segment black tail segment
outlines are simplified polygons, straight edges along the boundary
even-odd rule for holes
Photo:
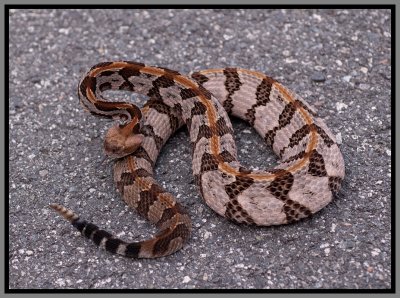
[[[126,257],[137,258],[139,257],[140,250],[142,246],[140,242],[136,243],[127,243],[119,239],[115,238],[109,233],[106,231],[101,229],[97,226],[84,220],[79,218],[79,216],[72,211],[59,204],[52,204],[49,206],[62,216],[68,221],[76,228],[86,237],[92,240],[96,245],[104,248],[111,253],[118,254],[122,255]]]

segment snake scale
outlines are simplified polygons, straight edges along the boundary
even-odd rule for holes
[[[115,159],[114,172],[114,181],[125,202],[143,216],[156,225],[159,231],[154,237],[144,241],[128,243],[84,220],[67,208],[56,203],[49,205],[94,243],[110,252],[133,258],[152,258],[166,256],[179,250],[190,237],[191,221],[183,206],[169,193],[158,184],[153,177],[153,168],[160,150],[170,136],[180,127],[185,124],[188,128],[192,150],[192,169],[196,183],[206,204],[219,214],[236,223],[263,226],[287,224],[312,215],[328,204],[339,189],[344,176],[344,161],[334,136],[323,121],[317,117],[314,109],[298,96],[270,77],[255,71],[237,68],[210,69],[193,73],[190,77],[182,75],[177,71],[130,61],[102,62],[93,66],[79,83],[78,91],[81,104],[92,114],[120,120],[108,130],[104,143],[105,154]],[[238,162],[232,127],[228,114],[238,117],[250,123],[281,160],[275,168],[263,171],[246,169]],[[126,90],[146,95],[150,98],[141,109],[130,103],[106,101],[101,95],[105,90]]]

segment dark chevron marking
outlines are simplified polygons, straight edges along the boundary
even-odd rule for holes
[[[246,118],[253,127],[255,121],[256,107],[261,106],[265,106],[270,100],[270,92],[272,88],[274,81],[272,78],[266,77],[268,78],[263,79],[261,83],[257,86],[256,95],[256,104],[252,105],[253,106],[249,109],[248,109],[246,114]]]
[[[233,106],[232,101],[232,96],[235,92],[239,90],[242,84],[240,80],[239,75],[236,69],[234,68],[227,68],[225,69],[224,70],[224,75],[226,76],[225,87],[228,93],[228,95],[226,99],[223,103],[223,105],[225,109],[228,113],[230,113]]]
[[[193,79],[201,85],[202,85],[209,80],[209,78],[199,73],[193,73],[192,76]]]

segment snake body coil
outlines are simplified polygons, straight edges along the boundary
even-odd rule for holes
[[[153,177],[153,168],[160,150],[169,137],[182,125],[187,124],[192,148],[193,174],[206,204],[219,214],[234,222],[264,226],[290,223],[311,215],[327,205],[332,199],[333,193],[338,191],[344,175],[344,160],[333,135],[324,123],[307,103],[273,79],[259,72],[237,68],[213,69],[193,73],[190,78],[172,70],[129,61],[99,63],[91,68],[79,85],[79,95],[82,105],[93,114],[106,117],[123,119],[124,123],[111,127],[106,136],[104,147],[107,154],[117,159],[114,168],[114,181],[125,202],[158,227],[160,232],[150,239],[142,242],[126,243],[94,225],[81,219],[73,212],[58,204],[51,205],[86,236],[108,251],[130,257],[149,258],[166,256],[180,249],[190,236],[191,221],[187,213],[172,195],[157,184]],[[245,169],[238,161],[232,126],[227,114],[238,117],[250,123],[279,157],[282,161],[275,168],[263,171]],[[150,98],[141,110],[132,104],[121,102],[107,102],[101,95],[104,90],[127,90],[146,95]]]

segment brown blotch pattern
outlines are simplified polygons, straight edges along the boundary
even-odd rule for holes
[[[223,72],[226,78],[225,83],[226,91],[227,89],[228,93],[226,100],[222,103],[225,109],[229,114],[231,111],[233,106],[232,101],[232,97],[235,92],[239,90],[242,84],[240,80],[239,75],[236,69],[237,68],[225,68]]]
[[[226,206],[225,216],[230,220],[235,223],[244,223],[249,225],[254,224],[254,221],[248,213],[242,207],[236,199],[233,199],[228,202]]]
[[[266,105],[267,102],[269,102],[270,93],[272,88],[272,86],[275,82],[275,80],[269,77],[265,77],[262,81],[257,88],[256,93],[257,105]]]
[[[325,167],[325,163],[322,155],[317,152],[315,149],[311,151],[309,159],[309,166],[308,173],[313,176],[322,177],[328,176]]]
[[[154,140],[157,150],[160,150],[164,143],[164,139],[161,137],[155,134],[153,127],[149,125],[145,125],[141,128],[140,132],[145,136],[150,137]]]
[[[235,181],[225,186],[225,190],[229,197],[232,199],[236,198],[239,194],[248,188],[254,183],[254,179],[244,176],[237,176]]]
[[[217,132],[219,136],[222,136],[226,134],[233,134],[233,129],[228,126],[227,125],[225,119],[221,117],[216,122],[216,126]]]
[[[305,151],[303,151],[299,152],[299,153],[288,158],[287,159],[282,161],[282,163],[287,163],[291,162],[295,160],[302,159],[305,155]]]
[[[258,105],[253,105],[252,108],[248,109],[245,115],[246,119],[252,127],[253,125],[254,127],[255,119],[255,113],[256,115],[255,107]]]
[[[279,116],[278,122],[278,126],[277,126],[266,132],[265,137],[264,135],[264,140],[266,144],[272,147],[274,143],[275,136],[277,131],[290,124],[291,119],[292,120],[293,116],[296,111],[296,107],[291,103],[290,103],[285,106],[283,110]],[[280,156],[281,156],[286,148],[282,148]]]
[[[155,98],[151,98],[150,100],[146,102],[144,106],[147,107],[154,109],[159,113],[168,115],[169,119],[170,127],[172,132],[175,132],[178,127],[179,127],[180,123],[178,118],[173,114],[177,113],[181,113],[180,106],[179,107],[175,107],[172,109],[161,101]]]
[[[284,205],[282,209],[286,216],[287,223],[291,223],[300,219],[306,217],[310,216],[312,213],[310,209],[303,205],[290,199],[286,200]]]
[[[208,78],[204,75],[196,72],[197,73],[193,73],[191,76],[195,81],[201,85],[208,81],[210,79]]]
[[[129,78],[133,76],[140,76],[140,74],[141,74],[139,70],[129,67],[125,67],[127,68],[123,68],[118,71],[119,75],[122,76],[125,81],[128,81]]]
[[[228,98],[230,99],[228,99],[223,102],[223,105],[224,109],[228,112],[226,113],[231,113],[233,106],[232,99]]]
[[[209,126],[208,126],[204,124],[199,127],[197,138],[194,145],[199,142],[202,138],[207,138],[207,139],[211,138],[213,134]]]
[[[178,224],[172,231],[171,233],[169,229],[165,230],[161,233],[157,235],[159,238],[154,245],[153,250],[153,254],[156,255],[163,255],[168,249],[169,243],[176,238],[181,237],[184,243],[187,240],[190,234],[190,230],[186,224]]]
[[[286,201],[287,199],[287,195],[293,185],[294,179],[293,175],[289,172],[283,169],[278,172],[277,171],[277,176],[271,183],[267,188],[271,193],[273,196],[282,201]]]
[[[197,92],[193,89],[189,88],[185,89],[182,88],[180,91],[180,96],[182,99],[183,100],[190,98],[196,97],[198,92]]]
[[[134,176],[139,177],[147,177],[152,176],[148,171],[142,168],[140,168],[138,169],[133,172]]]
[[[282,156],[286,149],[289,147],[293,148],[294,146],[299,144],[302,139],[308,135],[311,131],[311,129],[309,125],[306,124],[304,125],[294,133],[292,135],[289,140],[289,144],[285,147],[281,149],[280,154],[280,156]]]
[[[118,74],[122,77],[124,81],[119,88],[120,90],[133,91],[134,91],[134,86],[129,80],[130,77],[135,76],[139,76],[140,74],[141,73],[137,70],[132,68],[126,67],[128,68],[123,68],[118,71]]]
[[[182,108],[180,104],[176,104],[171,108],[170,112],[171,110],[170,114],[168,114],[170,122],[171,131],[174,132],[180,127],[181,123],[179,119],[182,119]]]
[[[100,85],[99,86],[99,90],[102,92],[108,90],[110,90],[112,88],[112,84],[108,82],[106,82]]]
[[[236,160],[234,156],[226,150],[225,150],[223,151],[222,151],[219,155],[223,162],[224,162],[228,163]]]
[[[286,105],[283,110],[279,116],[279,120],[278,121],[279,125],[279,129],[280,129],[288,125],[293,117],[293,116],[296,111],[296,107],[291,103],[290,103]]]
[[[134,156],[138,158],[142,158],[149,162],[153,168],[154,165],[154,163],[153,161],[150,157],[145,149],[141,146],[133,153]]]
[[[126,172],[125,172],[121,174],[120,179],[120,180],[116,182],[116,185],[118,190],[121,194],[122,196],[124,193],[124,187],[128,185],[132,185],[134,183],[136,176],[134,173]]]
[[[217,170],[218,168],[218,161],[216,157],[212,154],[205,152],[202,157],[201,164],[201,173],[203,173],[207,171]]]
[[[196,101],[195,103],[194,101],[194,106],[191,111],[191,116],[193,117],[195,115],[204,115],[206,113],[207,109],[205,105],[200,102]]]
[[[328,184],[331,191],[337,193],[339,190],[342,182],[342,178],[334,176],[330,176],[329,179],[329,184]]]
[[[329,147],[336,143],[326,134],[326,133],[322,128],[318,126],[315,123],[311,125],[313,126],[313,127],[321,137],[326,145]]]
[[[171,114],[169,114],[170,119],[170,123],[171,131],[174,132],[178,129],[180,125],[180,121],[179,120],[175,115]]]
[[[256,95],[256,104],[252,105],[252,106],[249,110],[248,108],[246,115],[245,115],[247,120],[248,120],[251,125],[254,125],[255,119],[255,112],[256,114],[255,108],[262,105],[265,106],[268,101],[269,103],[270,99],[270,94],[273,82],[275,81],[271,78],[267,77],[262,80],[262,82],[257,86]]]
[[[163,212],[161,219],[155,224],[159,227],[164,223],[171,219],[177,214],[187,214],[187,212],[183,206],[181,204],[177,203],[172,207],[168,208],[166,208]]]
[[[267,132],[266,133],[264,137],[264,141],[265,141],[267,145],[272,147],[274,143],[275,136],[278,129],[278,127],[275,127]]]
[[[282,169],[276,171],[277,177],[271,183],[267,188],[274,197],[281,201],[285,202],[288,198],[288,194],[293,185],[294,179],[292,173]]]
[[[110,76],[116,73],[116,71],[112,70],[105,70],[107,71],[103,71],[98,74],[98,77],[105,77]]]
[[[210,91],[206,89],[201,85],[198,86],[198,90],[204,97],[205,95],[205,98],[210,100],[212,97],[212,95]]]
[[[274,173],[278,175],[271,183],[267,188],[273,196],[285,203],[281,210],[285,213],[287,222],[288,223],[292,222],[304,217],[311,215],[311,211],[303,205],[288,198],[288,194],[291,189],[293,185],[294,179],[293,175],[289,172],[285,170],[281,169],[277,169]]]
[[[309,113],[314,116],[317,116],[315,112],[314,112],[309,108],[301,101],[297,99],[296,98],[295,103],[298,107],[299,106],[305,110]]]
[[[157,78],[153,81],[152,82],[153,87],[148,91],[147,96],[149,96],[151,98],[155,98],[160,101],[163,99],[160,93],[160,88],[167,88],[175,85],[173,78],[166,75],[164,75]]]
[[[147,218],[148,218],[148,213],[149,209],[154,202],[158,200],[158,195],[165,192],[166,191],[156,184],[152,184],[150,189],[148,190],[142,190],[140,193],[140,199],[138,203],[137,210],[139,214]]]

